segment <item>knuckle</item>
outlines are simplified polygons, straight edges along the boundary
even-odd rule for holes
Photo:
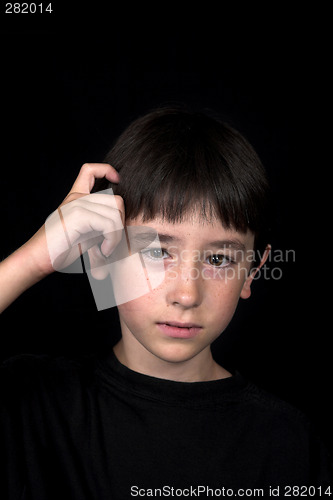
[[[82,209],[79,205],[72,203],[68,208],[67,214],[69,215],[70,214],[73,216],[78,217],[82,215]]]
[[[91,170],[92,166],[90,163],[84,163],[81,168],[81,172],[89,172]]]
[[[124,201],[122,197],[118,195],[114,195],[117,206],[120,209],[124,209],[125,205],[124,206]]]
[[[112,232],[116,231],[116,225],[114,219],[107,219],[107,223],[106,224],[108,231],[108,232]]]

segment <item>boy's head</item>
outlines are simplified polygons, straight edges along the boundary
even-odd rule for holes
[[[264,169],[258,156],[247,140],[238,132],[226,124],[206,114],[188,111],[181,108],[160,108],[136,120],[126,129],[104,159],[120,172],[121,182],[117,185],[112,185],[113,192],[124,198],[127,220],[141,216],[144,222],[159,216],[169,222],[179,222],[190,216],[193,209],[199,209],[203,220],[209,220],[213,217],[217,217],[225,227],[241,232],[249,230],[255,235],[255,249],[263,250],[267,243],[268,217],[268,184]],[[97,180],[94,190],[99,191],[112,186],[107,180]]]
[[[127,226],[132,230],[137,226],[153,230],[159,235],[160,247],[144,249],[140,257],[145,268],[158,275],[162,266],[164,272],[162,282],[145,294],[118,306],[122,332],[122,344],[131,355],[138,360],[138,366],[148,362],[147,374],[158,359],[170,363],[202,359],[212,343],[230,322],[240,297],[248,299],[253,275],[250,271],[253,266],[254,248],[264,256],[259,265],[267,258],[268,251],[264,252],[267,226],[267,194],[268,186],[264,170],[254,150],[242,136],[230,127],[204,114],[188,112],[180,109],[159,109],[133,122],[119,138],[105,159],[120,172],[120,184],[112,186],[113,191],[124,199]],[[119,283],[122,288],[135,286],[135,271],[125,265],[112,277],[115,287]],[[97,181],[95,191],[111,187],[103,181]]]

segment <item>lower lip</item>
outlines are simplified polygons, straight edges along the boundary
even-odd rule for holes
[[[158,323],[157,325],[162,332],[166,335],[170,337],[179,338],[183,338],[185,339],[192,338],[199,334],[199,332],[203,329],[200,327],[192,327],[186,328],[173,326],[166,324]]]

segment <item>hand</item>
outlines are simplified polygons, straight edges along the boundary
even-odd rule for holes
[[[119,184],[119,174],[112,166],[108,164],[94,163],[87,163],[82,166],[78,176],[75,181],[68,195],[64,201],[72,194],[76,193],[80,193],[85,195],[90,193],[94,186],[96,179],[103,178],[105,177],[107,179],[111,182],[115,184]]]
[[[124,205],[121,197],[105,195],[99,198],[97,193],[90,195],[96,179],[106,177],[110,182],[119,183],[119,175],[113,167],[107,164],[84,164],[69,193],[59,208],[61,214],[66,212],[64,219],[67,235],[70,241],[78,248],[78,242],[82,245],[81,250],[86,250],[90,244],[96,244],[89,251],[94,259],[101,260],[103,256],[96,242],[101,242],[101,250],[107,254],[112,250],[113,245],[117,244],[115,228],[124,223]],[[44,224],[31,239],[0,263],[0,312],[10,305],[21,293],[54,271],[53,263],[49,251]],[[56,224],[52,227],[49,235],[54,244],[53,253],[58,265],[67,265],[77,257],[78,252],[69,247],[67,240],[66,247],[62,248],[60,243],[65,233],[58,209],[55,211],[59,216],[60,224]],[[90,232],[89,236],[94,236],[91,240],[83,236]],[[57,248],[60,250],[56,258]]]
[[[45,223],[45,228],[48,250],[52,266],[56,270],[61,270],[71,264],[82,254],[92,247],[96,247],[93,252],[88,253],[94,265],[102,265],[106,262],[104,257],[108,257],[120,240],[125,220],[123,199],[119,196],[112,196],[106,192],[89,194],[94,185],[96,178],[108,176],[109,180],[116,182],[119,178],[118,174],[110,165],[100,164],[85,164],[82,168],[68,195],[56,211],[52,213]]]
[[[80,256],[78,244],[81,244],[81,252],[87,251],[90,244],[102,243],[101,247],[102,252],[109,253],[112,248],[112,238],[111,233],[116,229],[112,223],[113,217],[118,220],[115,227],[119,226],[119,215],[122,222],[124,221],[124,205],[121,197],[105,195],[100,199],[98,193],[90,195],[96,179],[105,177],[112,183],[119,183],[119,173],[109,164],[90,163],[83,165],[69,193],[59,207],[48,219],[49,223],[44,224],[30,240],[19,250],[24,252],[32,268],[31,271],[41,278],[74,262]],[[46,228],[49,224],[49,230],[46,238]],[[85,244],[83,243],[84,237],[88,233]],[[78,201],[84,196],[84,200]],[[113,211],[117,207],[118,211]]]

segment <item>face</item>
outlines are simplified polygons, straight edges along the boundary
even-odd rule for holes
[[[169,223],[157,218],[144,225],[140,218],[126,222],[130,226],[145,226],[153,229],[159,234],[160,248],[151,246],[143,251],[142,259],[148,269],[161,269],[161,264],[164,270],[162,282],[147,294],[118,306],[124,344],[128,352],[135,353],[143,359],[154,361],[159,360],[175,363],[185,362],[205,352],[226,327],[232,318],[240,297],[247,298],[250,294],[250,282],[249,271],[251,267],[250,257],[253,253],[254,235],[249,232],[245,234],[230,230],[226,230],[218,219],[203,222],[197,214],[181,223]]]

